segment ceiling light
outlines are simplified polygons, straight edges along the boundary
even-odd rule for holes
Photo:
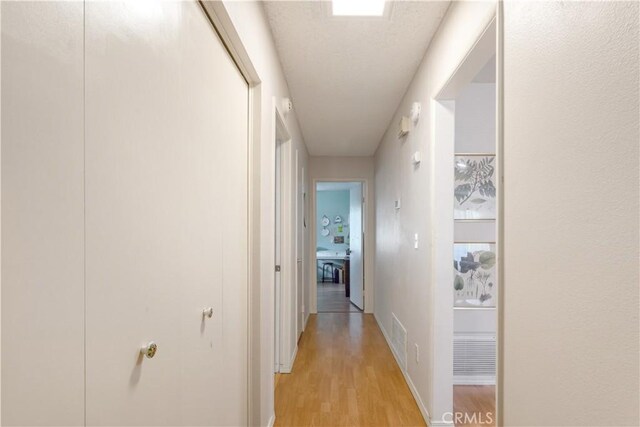
[[[385,0],[332,0],[332,12],[334,16],[383,16],[385,8]]]

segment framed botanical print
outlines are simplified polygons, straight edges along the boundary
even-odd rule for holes
[[[497,286],[496,263],[495,243],[454,243],[454,279],[453,286],[455,307],[496,307]]]
[[[496,219],[496,189],[495,154],[460,154],[455,156],[454,173],[454,220],[492,219]]]

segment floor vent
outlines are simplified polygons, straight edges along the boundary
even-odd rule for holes
[[[496,342],[495,335],[491,334],[454,334],[454,361],[453,365],[454,379],[454,384],[461,385],[482,385],[495,384],[496,366]]]
[[[402,369],[407,370],[407,333],[404,327],[392,312],[392,324],[391,339],[393,347],[393,350],[395,353]]]

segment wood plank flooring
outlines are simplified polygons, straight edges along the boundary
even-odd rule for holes
[[[345,296],[345,284],[327,283],[319,282],[317,288],[317,305],[318,313],[330,313],[353,312],[362,312],[355,305],[351,304],[350,299]]]
[[[477,426],[488,427],[495,426],[496,413],[495,408],[495,386],[479,385],[455,385],[453,402],[454,404],[454,413],[467,414],[459,417],[459,422],[456,422],[456,426]]]
[[[276,426],[425,426],[424,420],[397,364],[373,316],[369,314],[349,313],[323,313],[312,315],[299,343],[298,354],[291,374],[279,375],[275,394],[276,404]]]

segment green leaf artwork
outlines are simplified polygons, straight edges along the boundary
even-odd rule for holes
[[[496,263],[496,257],[494,252],[488,251],[484,251],[480,253],[479,257],[479,261],[482,268],[487,270],[492,268]]]
[[[496,266],[495,243],[455,243],[454,248],[454,306],[459,307],[495,307],[496,284]]]
[[[459,155],[455,157],[454,174],[454,219],[495,219],[495,200],[496,196],[495,175],[495,155]]]

